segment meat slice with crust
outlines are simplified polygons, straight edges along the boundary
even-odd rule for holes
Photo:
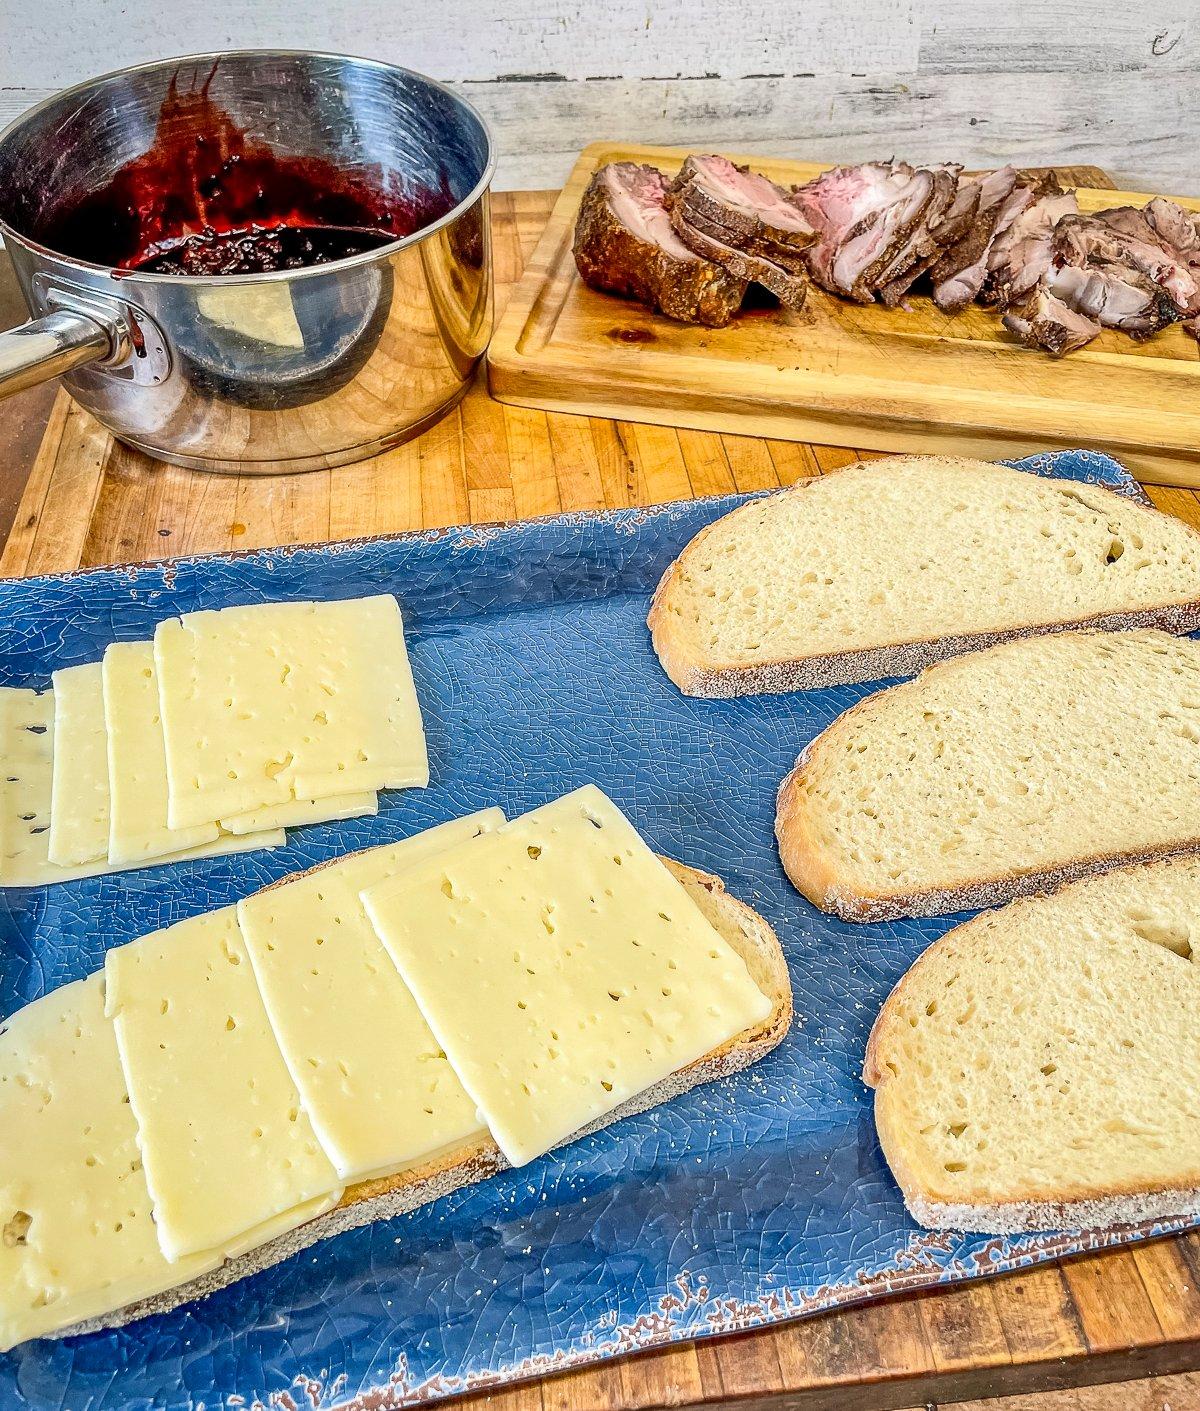
[[[666,206],[668,179],[654,167],[628,162],[606,164],[594,174],[582,200],[574,236],[573,253],[582,280],[592,288],[636,299],[677,320],[714,327],[726,326],[741,305],[747,284],[722,266],[697,255],[683,243],[673,229]]]
[[[1200,314],[1200,242],[1191,250],[1176,247],[1149,217],[1149,206],[1141,210],[1126,206],[1102,211],[1091,217],[1081,217],[1071,222],[1067,232],[1074,247],[1099,249],[1112,258],[1123,257],[1167,292],[1181,315],[1188,317]],[[1189,222],[1179,233],[1184,242],[1193,232]],[[1175,207],[1181,216],[1185,215],[1181,208]]]
[[[961,167],[953,164],[929,168],[933,181],[930,197],[919,219],[912,225],[906,238],[895,247],[895,252],[882,268],[875,270],[873,281],[877,294],[886,286],[904,279],[913,268],[920,265],[930,254],[943,248],[936,234],[955,200]]]
[[[945,312],[957,312],[974,301],[986,278],[988,254],[1003,218],[1010,224],[1024,203],[1024,196],[1018,198],[1018,204],[1010,205],[1018,180],[1016,169],[1006,166],[980,180],[980,197],[975,218],[964,237],[945,252],[928,270],[935,304]]]
[[[1040,284],[1019,304],[1012,307],[1004,314],[1003,325],[1019,337],[1027,346],[1044,350],[1058,358],[1083,346],[1101,332],[1101,325],[1071,307]]]
[[[1043,288],[1078,312],[1107,328],[1118,329],[1142,341],[1178,318],[1178,313],[1165,291],[1147,276],[1125,264],[1094,260],[1085,266],[1065,265],[1051,268],[1043,279]]]
[[[1049,268],[1054,254],[1054,233],[1061,219],[1079,214],[1075,192],[1050,189],[1034,197],[993,242],[988,258],[988,272],[980,296],[984,302],[997,303],[1003,308],[1022,299],[1034,289]]]
[[[979,210],[983,184],[980,180],[959,182],[952,202],[941,219],[928,227],[929,249],[901,274],[886,273],[878,294],[887,307],[897,307],[916,282],[954,247],[965,238],[973,226]]]
[[[772,246],[800,252],[815,241],[818,235],[786,190],[747,166],[739,166],[723,156],[711,155],[689,156],[668,190],[668,207],[682,201],[687,206],[688,220],[723,229],[726,242],[740,249],[758,245],[767,254]]]
[[[809,282],[804,274],[790,270],[773,259],[753,250],[733,245],[725,228],[697,217],[690,218],[687,202],[677,200],[671,207],[670,216],[673,228],[681,240],[699,256],[720,265],[736,278],[760,284],[771,292],[788,308],[796,310],[803,306]]]
[[[815,282],[830,291],[864,303],[872,303],[879,278],[900,253],[934,195],[935,173],[928,169],[916,169],[904,163],[892,162],[835,168],[796,190],[794,199],[820,236],[809,252],[809,268]]]

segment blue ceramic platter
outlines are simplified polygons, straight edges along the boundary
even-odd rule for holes
[[[798,1020],[781,1047],[759,1066],[392,1222],[343,1235],[203,1301],[112,1333],[27,1344],[0,1358],[0,1407],[245,1407],[256,1403],[403,1406],[673,1341],[747,1328],[908,1288],[983,1276],[1061,1254],[1184,1227],[1184,1222],[1093,1238],[1046,1236],[1004,1239],[925,1233],[908,1218],[878,1148],[859,1065],[876,1009],[914,957],[956,919],[851,927],[814,911],[785,881],[772,841],[774,791],[802,745],[874,685],[715,703],[683,698],[657,667],[644,625],[648,596],[666,565],[696,532],[744,498],[728,497],[656,508],[244,555],[0,583],[0,684],[48,685],[49,669],[96,659],[110,641],[148,637],[159,619],[186,610],[264,601],[394,592],[402,603],[431,752],[433,786],[384,796],[379,817],[294,831],[286,849],[0,895],[0,1014],[99,966],[108,947],[239,897],[276,878],[353,849],[396,839],[490,803],[515,815],[590,780],[607,790],[657,850],[714,872],[776,927],[790,963]],[[1121,466],[1100,455],[1069,451],[1021,463],[1027,469],[1139,491]]]

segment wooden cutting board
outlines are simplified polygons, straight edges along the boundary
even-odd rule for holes
[[[813,289],[801,311],[761,308],[744,311],[725,329],[713,330],[677,323],[630,302],[587,289],[576,272],[570,247],[580,200],[594,170],[611,160],[650,162],[672,173],[686,155],[682,150],[600,143],[583,151],[493,338],[489,353],[489,386],[499,400],[549,410],[879,450],[957,453],[993,458],[1071,446],[1101,448],[1119,456],[1143,481],[1200,487],[1200,345],[1176,324],[1143,343],[1106,331],[1086,348],[1059,361],[1022,347],[990,309],[975,305],[958,315],[943,315],[926,296],[913,296],[907,309],[857,305]],[[822,169],[819,165],[755,157],[746,160],[781,183],[806,183]],[[1097,185],[1077,188],[1084,211],[1150,199]],[[1102,173],[1084,171],[1073,178],[1101,182]],[[1200,200],[1175,198],[1191,209],[1200,209]]]

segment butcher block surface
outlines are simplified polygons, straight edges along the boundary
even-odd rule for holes
[[[489,353],[489,387],[500,400],[550,410],[784,439],[887,450],[1012,457],[1052,448],[1086,445],[1118,455],[1143,481],[1200,487],[1200,344],[1177,323],[1143,343],[1107,330],[1082,350],[1060,360],[1023,348],[992,309],[975,304],[956,316],[940,312],[926,295],[912,295],[900,309],[850,303],[813,287],[797,313],[774,306],[747,308],[727,327],[714,330],[675,322],[644,307],[585,287],[575,268],[571,245],[580,200],[595,169],[612,161],[648,162],[672,173],[687,155],[683,150],[598,143],[583,151],[497,328]],[[1114,191],[1097,168],[1055,168],[1063,183],[1076,187],[1083,212],[1124,204],[1143,204],[1151,195]],[[779,183],[801,185],[824,168],[815,164],[756,157],[745,159]],[[1173,198],[1188,209],[1200,209],[1200,199]]]
[[[215,476],[162,466],[116,443],[85,413],[40,389],[8,402],[0,423],[0,537],[7,536],[0,572],[12,576],[210,551],[304,542],[583,509],[597,509],[788,485],[852,461],[856,450],[535,411],[493,403],[480,381],[442,422],[414,442],[371,461],[329,472],[272,477]],[[1010,1411],[1158,1411],[1166,1401],[1177,1411],[1200,1407],[1200,1233],[1192,1233],[961,1286],[893,1298],[757,1332],[665,1349],[453,1404],[480,1411],[642,1411],[665,1406],[736,1407],[740,1411],[871,1411],[1181,1372],[1186,1375],[1116,1390],[1022,1398]],[[500,193],[493,205],[498,303],[502,306],[538,239],[555,200],[550,193]],[[1200,528],[1200,497],[1188,490],[1151,489],[1153,502]]]

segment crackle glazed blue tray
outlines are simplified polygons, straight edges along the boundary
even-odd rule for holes
[[[664,567],[699,529],[740,502],[729,497],[657,508],[280,551],[0,583],[0,684],[47,684],[51,668],[98,658],[109,641],[148,637],[159,619],[190,609],[272,600],[394,592],[402,602],[431,751],[432,787],[384,795],[379,817],[296,830],[287,848],[0,895],[0,1015],[100,966],[106,948],[236,898],[282,875],[494,803],[513,816],[590,780],[607,790],[657,850],[714,872],[776,927],[790,964],[798,1019],[783,1045],[758,1066],[407,1216],[338,1237],[200,1302],[110,1333],[25,1344],[0,1359],[0,1406],[126,1408],[355,1403],[391,1407],[453,1395],[664,1343],[743,1329],[905,1289],[984,1276],[1066,1253],[1185,1227],[1185,1221],[1100,1236],[967,1237],[921,1231],[907,1216],[878,1147],[860,1066],[869,1025],[892,984],[952,919],[851,927],[818,913],[785,882],[772,840],[775,787],[805,742],[874,686],[712,703],[682,697],[657,667],[644,625],[648,596]],[[1073,451],[1022,462],[1024,467],[1141,492],[1113,460]]]

